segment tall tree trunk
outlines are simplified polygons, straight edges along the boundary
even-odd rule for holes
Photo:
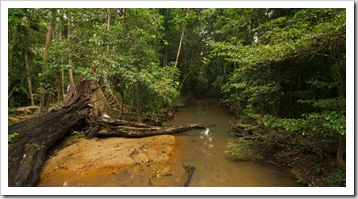
[[[61,71],[61,91],[63,99],[65,98],[65,87],[64,74],[64,70],[62,66]],[[62,57],[61,59],[61,64],[62,62]]]
[[[47,60],[49,53],[48,51],[50,43],[52,39],[52,34],[54,27],[54,19],[55,17],[53,11],[51,14],[51,18],[49,23],[48,26],[46,37],[45,46],[42,64],[42,72],[44,73],[46,70],[45,65],[46,67],[47,61]]]
[[[42,68],[42,72],[44,75],[46,71],[47,59],[49,55],[48,49],[52,39],[52,35],[53,31],[55,28],[55,14],[53,10],[51,12],[51,18],[49,23],[47,32],[46,37],[44,53],[43,58]],[[48,82],[45,78],[44,82],[45,86],[44,90],[45,89],[44,95],[41,100],[40,112],[47,112],[51,96],[50,97],[51,94],[48,89]]]
[[[180,93],[186,78],[187,78],[192,71],[192,69],[187,73],[186,73],[181,82],[179,89],[179,93]]]
[[[60,87],[61,87],[62,100],[66,99],[65,98],[65,84],[64,69],[63,65],[64,61],[63,62],[63,58],[62,55],[60,59],[61,69],[61,76],[60,74],[61,83]],[[62,40],[62,28],[60,27],[59,35],[59,39]]]
[[[107,9],[108,14],[107,15],[107,32],[111,31],[110,30],[110,17],[109,13],[110,9]],[[109,41],[108,39],[107,47],[107,51],[109,51],[110,45],[109,46]]]
[[[163,13],[164,18],[163,27],[164,27],[163,42],[162,61],[163,67],[166,67],[168,64],[168,42],[167,44],[168,38],[168,30],[171,28],[168,25],[170,10],[171,9],[166,8],[165,11],[166,11],[164,15]]]
[[[25,49],[24,56],[25,64],[26,68],[27,78],[28,88],[31,102],[31,106],[32,106],[36,105],[34,104],[34,100],[32,88],[31,75],[30,69],[28,61],[28,56],[26,51]]]
[[[68,57],[69,72],[69,76],[70,86],[73,87],[74,87],[73,68],[72,70],[72,54],[70,51]],[[67,23],[67,31],[68,29],[67,34],[68,34],[67,37],[68,42],[70,42],[71,32],[71,18],[70,14],[68,14]]]
[[[179,57],[181,49],[183,38],[185,30],[185,24],[183,24],[182,29],[181,37],[180,38],[179,45],[178,49],[175,63],[174,67],[177,67]],[[189,10],[189,8],[187,8],[186,11],[186,16],[188,16]]]

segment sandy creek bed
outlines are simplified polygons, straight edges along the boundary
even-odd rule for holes
[[[60,144],[67,147],[57,151],[46,161],[39,181],[37,186],[91,186],[95,187],[102,186],[108,187],[109,186],[183,186],[188,177],[183,167],[176,164],[173,160],[175,140],[174,136],[166,135],[136,139],[116,138],[96,139],[87,140],[82,138],[71,137]]]

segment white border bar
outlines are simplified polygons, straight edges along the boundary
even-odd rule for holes
[[[354,88],[354,1],[219,1],[116,1],[1,1],[1,80],[1,169],[1,194],[4,195],[354,195]],[[7,34],[8,26],[7,8],[182,8],[180,7],[201,8],[266,8],[270,7],[279,8],[346,8],[347,12],[347,63],[346,67],[347,81],[347,121],[346,125],[347,131],[347,187],[296,187],[292,188],[272,187],[274,188],[261,187],[255,188],[231,187],[193,188],[195,187],[175,188],[169,188],[129,187],[125,188],[117,187],[113,188],[105,187],[101,188],[89,187],[58,187],[54,188],[24,187],[18,188],[12,187],[8,187],[8,168],[7,139],[8,103],[7,98],[8,92],[7,88],[8,74],[7,46],[8,36]]]

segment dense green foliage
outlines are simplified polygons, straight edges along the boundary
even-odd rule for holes
[[[293,9],[283,12],[274,9],[266,11],[260,18],[256,18],[257,23],[255,27],[251,27],[254,34],[254,38],[251,43],[245,43],[245,38],[236,38],[231,42],[229,37],[225,41],[212,42],[212,53],[222,57],[228,62],[234,63],[238,66],[230,75],[227,82],[222,86],[223,98],[223,103],[229,106],[237,115],[240,119],[238,125],[243,131],[252,134],[239,141],[240,148],[235,148],[237,144],[230,144],[229,153],[236,154],[246,151],[265,157],[274,157],[283,164],[295,165],[298,167],[304,163],[310,168],[329,159],[336,159],[342,165],[343,154],[339,151],[343,144],[338,142],[341,137],[345,138],[345,9]],[[255,10],[247,13],[252,17]]]
[[[178,97],[178,69],[171,67],[161,67],[160,60],[160,53],[162,38],[162,28],[163,18],[157,9],[57,9],[53,10],[43,9],[10,9],[9,16],[9,53],[9,68],[10,72],[9,79],[9,98],[11,102],[10,106],[19,106],[27,104],[28,94],[23,71],[24,63],[18,48],[24,48],[28,46],[38,45],[42,49],[45,43],[46,27],[49,22],[48,16],[54,13],[56,17],[55,23],[56,27],[52,35],[52,39],[49,50],[49,58],[44,70],[41,69],[43,51],[37,49],[33,49],[38,57],[31,56],[31,78],[35,80],[34,88],[38,103],[45,89],[50,90],[56,100],[61,101],[69,82],[67,72],[71,67],[75,78],[83,77],[97,80],[102,77],[106,78],[117,95],[126,104],[132,104],[131,109],[140,111],[153,111],[164,106],[171,106]],[[27,21],[35,22],[38,27],[32,27]],[[71,17],[70,26],[67,21],[69,16]],[[71,55],[71,64],[67,61]],[[20,39],[25,36],[30,39]],[[70,39],[68,32],[70,28]]]
[[[70,81],[69,74],[72,70],[75,80],[81,77],[97,80],[102,77],[107,80],[116,97],[126,105],[124,111],[141,113],[158,111],[162,108],[175,106],[178,102],[179,97],[198,97],[213,96],[222,98],[222,103],[230,108],[237,118],[237,127],[243,137],[228,144],[228,153],[235,155],[245,153],[252,153],[264,159],[269,159],[281,164],[304,169],[307,175],[299,179],[306,182],[307,176],[320,176],[323,185],[340,186],[345,184],[344,153],[346,128],[345,103],[346,16],[345,9],[185,9],[124,9],[9,9],[9,107],[29,105],[31,97],[28,84],[32,84],[35,104],[39,104],[46,89],[52,93],[52,102],[61,102]],[[54,25],[47,63],[43,64],[44,50],[47,28],[51,21],[54,16]],[[336,158],[338,167],[328,171],[327,164]],[[26,56],[30,67],[25,68]]]

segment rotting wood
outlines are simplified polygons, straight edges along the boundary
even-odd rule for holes
[[[13,125],[9,127],[9,134],[13,139],[9,140],[8,167],[8,182],[10,187],[15,186],[19,187],[34,186],[39,178],[42,167],[46,157],[47,152],[54,144],[60,140],[72,130],[77,128],[85,122],[85,115],[79,114],[79,110],[88,109],[85,105],[88,102],[89,98],[84,96],[76,101],[70,107],[51,111],[39,116],[28,119]]]
[[[87,125],[86,118],[93,113],[94,108],[89,105],[93,100],[93,91],[99,87],[86,80],[80,80],[76,88],[74,94],[67,98],[63,107],[23,121],[10,126],[9,127],[9,138],[8,161],[8,185],[11,187],[22,187],[35,186],[39,178],[41,170],[45,160],[47,153],[52,146],[63,139],[63,138],[74,130]]]

